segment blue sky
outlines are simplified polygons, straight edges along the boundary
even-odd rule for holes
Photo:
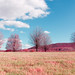
[[[18,34],[21,40],[22,40],[23,48],[27,48],[31,46],[29,42],[29,35],[37,26],[42,28],[46,33],[50,35],[52,42],[52,43],[56,43],[71,42],[70,38],[72,33],[75,32],[75,0],[44,0],[46,1],[42,0],[28,0],[30,1],[26,0],[19,0],[21,2],[18,2],[18,0],[9,0],[6,2],[6,0],[1,0],[0,3],[0,31],[3,33],[5,42],[3,45],[4,46],[0,49],[5,49],[6,42],[9,36],[14,33]]]

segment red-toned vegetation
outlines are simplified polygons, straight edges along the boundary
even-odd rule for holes
[[[48,45],[51,44],[51,40],[48,34],[44,33],[44,31],[42,29],[38,28],[36,28],[30,36],[30,41],[33,46],[35,46],[36,51],[39,51],[39,47],[43,47],[41,48],[46,52],[48,49]]]
[[[55,44],[47,45],[48,49],[46,52],[61,52],[59,51],[63,52],[62,51],[64,52],[69,51],[67,52],[75,51],[75,49],[72,47],[73,43],[57,43]],[[45,52],[42,46],[40,47],[39,47],[38,51],[41,52]],[[34,49],[35,51],[35,47],[30,48],[28,49],[30,50]]]
[[[20,39],[19,40],[19,35],[15,34],[12,34],[8,39],[6,46],[7,51],[14,51],[15,52],[17,50],[21,50],[22,49],[22,45]]]
[[[0,75],[75,75],[75,52],[31,52],[33,53],[29,52],[10,52],[4,53],[6,52],[1,52],[0,55]]]

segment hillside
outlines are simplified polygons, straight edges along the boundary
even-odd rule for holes
[[[48,50],[46,51],[74,51],[73,47],[73,43],[58,43],[54,44],[48,45]],[[43,47],[40,47],[39,50],[43,51]],[[35,49],[35,47],[31,47],[33,48],[29,48],[29,50]]]
[[[48,50],[47,48],[47,52],[56,52],[63,51],[66,52],[64,51],[72,52],[70,51],[75,51],[73,47],[74,44],[72,43],[55,43],[57,44],[52,44],[47,46]],[[14,52],[35,52],[36,51],[35,47],[32,47],[28,49],[17,50]],[[43,46],[39,47],[38,51],[40,52],[44,52]],[[0,52],[13,52],[13,50],[0,50]]]

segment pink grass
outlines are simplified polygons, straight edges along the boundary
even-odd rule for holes
[[[4,53],[6,52],[1,52],[0,55],[0,75],[75,75],[75,52],[45,52],[47,53],[43,52],[8,52]]]

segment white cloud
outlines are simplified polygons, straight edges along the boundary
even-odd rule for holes
[[[24,31],[20,31],[20,33],[26,33]]]
[[[14,32],[12,31],[16,31],[12,28],[5,28],[4,26],[4,30],[8,30]]]
[[[6,30],[12,31],[16,30],[12,28],[7,28],[4,26],[14,26],[20,28],[29,28],[31,27],[27,24],[20,21],[16,21],[16,19],[21,20],[21,19],[24,20],[36,18],[40,17],[44,17],[48,15],[49,14],[51,13],[47,11],[49,9],[45,1],[46,0],[0,0],[0,19],[2,19],[2,21],[0,21],[0,28]]]
[[[22,47],[23,45],[23,49],[27,49],[33,46],[30,46],[32,45],[26,44],[24,45],[23,43]]]
[[[44,31],[44,33],[49,34],[51,32],[47,31]]]
[[[48,7],[45,1],[46,0],[0,0],[0,19],[7,20],[16,20],[17,18],[20,19],[25,19],[23,20],[28,19],[37,18],[43,16],[45,16],[49,14],[49,12],[47,12]]]
[[[4,25],[11,26],[19,27],[20,28],[24,28],[22,27],[27,28],[31,27],[27,24],[20,21],[0,21],[0,28],[4,28]]]
[[[14,29],[12,28],[7,28],[4,26],[14,26],[20,28],[29,28],[31,27],[27,24],[20,21],[0,21],[0,28],[6,30],[14,31]]]

